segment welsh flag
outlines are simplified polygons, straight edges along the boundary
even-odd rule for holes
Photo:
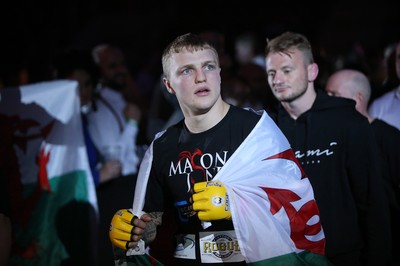
[[[0,189],[1,196],[0,211],[7,214],[12,221],[13,239],[11,265],[93,265],[95,259],[98,211],[96,193],[88,162],[82,131],[78,86],[76,81],[58,80],[22,86],[18,88],[8,88],[0,90]]]
[[[224,183],[228,191],[233,222],[240,249],[248,265],[259,266],[270,266],[331,265],[324,256],[325,246],[325,236],[320,221],[319,211],[315,201],[312,187],[307,177],[300,167],[286,138],[266,112],[263,112],[260,120],[252,131],[213,179]],[[152,143],[145,155],[140,168],[132,210],[139,217],[143,214],[143,210],[146,188],[152,160]],[[129,250],[127,255],[141,252]],[[210,222],[204,222],[204,227],[208,226]]]
[[[214,178],[222,182],[227,188],[230,202],[232,218],[242,255],[244,256],[248,265],[258,266],[275,265],[331,265],[324,256],[325,248],[325,236],[321,225],[319,212],[311,184],[299,164],[286,138],[276,125],[264,111],[261,119],[252,131]]]

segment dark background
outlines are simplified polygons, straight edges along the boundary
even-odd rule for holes
[[[371,1],[374,3],[342,1],[321,1],[317,4],[311,4],[306,1],[288,2],[254,0],[230,1],[215,0],[193,1],[115,0],[111,1],[58,0],[54,1],[8,1],[2,3],[1,34],[1,77],[6,77],[22,67],[29,70],[31,82],[39,81],[48,77],[48,67],[54,55],[65,49],[72,47],[90,49],[95,45],[104,42],[114,43],[122,47],[126,53],[129,64],[133,72],[150,65],[160,67],[160,54],[164,46],[179,34],[210,29],[218,30],[225,34],[228,52],[233,53],[233,40],[239,34],[247,30],[255,31],[262,39],[271,38],[285,30],[297,31],[305,34],[315,47],[323,47],[325,53],[334,56],[345,53],[357,44],[362,46],[364,54],[372,58],[383,53],[384,47],[400,38],[400,10],[398,1]]]

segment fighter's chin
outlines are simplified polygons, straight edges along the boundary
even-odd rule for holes
[[[200,103],[198,103],[193,106],[196,111],[196,113],[201,114],[207,113],[212,107],[213,105],[212,103],[204,102]]]
[[[275,95],[276,99],[280,102],[291,102],[293,100],[292,97],[286,95],[280,94],[279,95]]]
[[[285,99],[286,98],[284,93],[275,92],[274,95],[277,100],[281,101]]]

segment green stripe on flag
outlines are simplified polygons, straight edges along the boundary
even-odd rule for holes
[[[60,265],[62,260],[66,260],[71,256],[84,258],[90,249],[91,239],[92,235],[87,228],[95,227],[95,210],[90,202],[87,187],[87,179],[85,171],[74,171],[61,176],[56,176],[49,179],[51,190],[50,192],[44,191],[40,197],[32,212],[26,225],[18,224],[14,224],[15,242],[17,246],[18,254],[13,256],[11,261],[13,265]],[[37,192],[37,183],[23,186],[23,196],[25,199]],[[82,251],[82,255],[78,254]]]
[[[246,265],[255,266],[332,266],[332,264],[327,260],[325,256],[319,255],[308,251],[304,251],[296,254],[295,252],[283,255],[260,261],[249,263]]]

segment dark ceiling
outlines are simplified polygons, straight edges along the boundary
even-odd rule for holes
[[[3,76],[10,69],[17,68],[23,65],[37,70],[46,65],[53,55],[61,50],[72,47],[89,49],[101,42],[110,42],[120,45],[127,52],[133,68],[138,68],[158,56],[165,44],[178,34],[211,29],[220,31],[226,35],[228,50],[232,50],[233,40],[239,33],[249,30],[255,31],[263,38],[271,38],[285,30],[299,31],[307,35],[314,46],[324,47],[327,53],[334,55],[345,51],[357,43],[361,44],[368,53],[380,53],[386,45],[400,38],[400,25],[399,8],[395,1],[380,1],[373,4],[323,1],[319,5],[305,3],[305,1],[275,3],[259,0],[235,1],[209,0],[199,1],[165,1],[161,2],[152,0],[138,1],[133,0],[95,1],[70,0],[66,1],[18,1],[3,3],[1,27],[2,39],[1,60]]]

